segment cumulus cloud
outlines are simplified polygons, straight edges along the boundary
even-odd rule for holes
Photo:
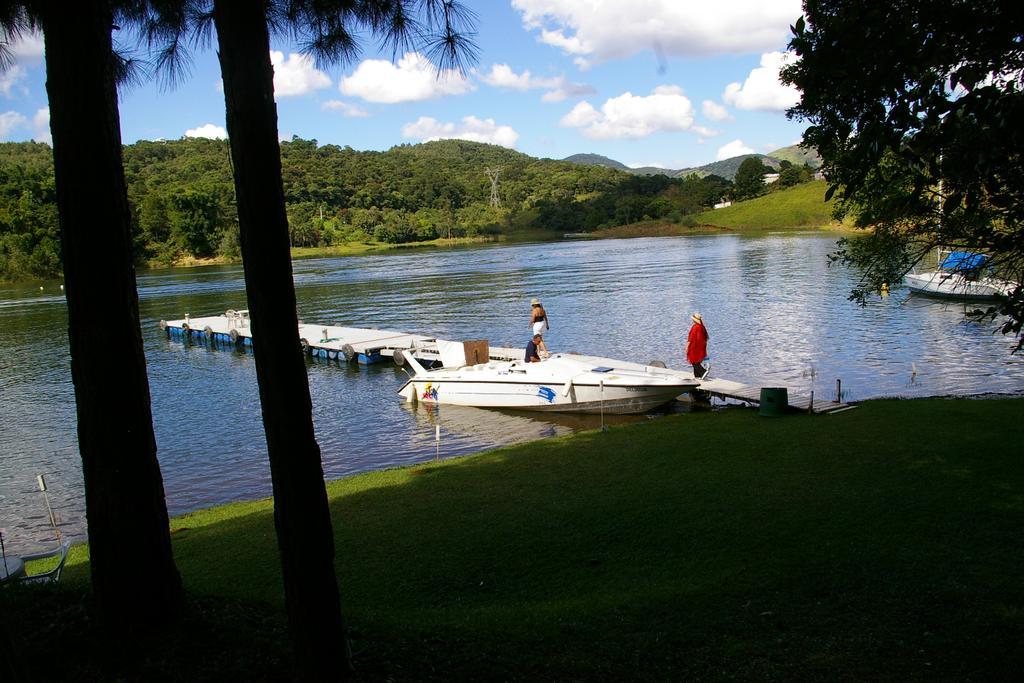
[[[702,103],[702,112],[705,117],[713,121],[722,121],[729,120],[732,118],[725,107],[711,100],[704,100]]]
[[[13,131],[26,125],[28,121],[24,115],[14,111],[8,111],[0,114],[0,139],[6,139]]]
[[[42,34],[38,32],[24,34],[20,39],[12,43],[9,47],[10,52],[16,62],[20,64],[28,64],[33,65],[41,63],[44,55],[44,39]]]
[[[208,123],[197,128],[187,130],[184,135],[185,137],[192,138],[227,139],[228,136],[225,128]]]
[[[456,70],[446,70],[440,73],[421,53],[406,53],[396,65],[389,61],[369,59],[362,61],[352,74],[341,79],[339,90],[346,95],[359,97],[367,101],[388,104],[432,99],[448,95],[459,95],[473,90],[473,84]]]
[[[286,59],[283,52],[271,50],[270,55],[271,61],[274,71],[274,91],[276,97],[283,97],[304,95],[319,89],[329,88],[332,84],[331,79],[323,72],[315,68],[312,58],[306,55],[291,52]]]
[[[5,97],[10,98],[19,94],[25,94],[27,89],[20,83],[26,78],[27,74],[26,70],[18,64],[15,64],[0,74],[0,91]]]
[[[595,93],[594,88],[586,84],[569,82],[564,76],[550,77],[541,77],[533,76],[529,70],[525,70],[520,74],[516,74],[508,64],[493,64],[490,71],[479,77],[483,82],[494,87],[512,89],[522,91],[541,89],[548,91],[541,97],[543,102],[559,102],[571,97],[580,97]]]
[[[38,110],[34,115],[32,121],[32,126],[34,130],[33,140],[37,142],[43,142],[52,145],[52,138],[50,130],[50,111],[49,106]]]
[[[777,48],[788,40],[789,26],[802,11],[800,0],[719,0],[715,3],[704,0],[631,0],[627,2],[608,2],[604,0],[512,0],[512,6],[519,11],[525,28],[539,32],[540,41],[577,57],[582,68],[592,61],[599,62],[626,57],[645,50],[653,50],[664,56],[707,56],[725,54],[749,54]]]
[[[428,141],[443,139],[459,139],[494,144],[513,149],[520,135],[509,126],[497,125],[493,119],[480,119],[474,116],[465,116],[459,124],[448,122],[441,122],[431,117],[423,116],[416,121],[403,126],[402,135],[407,138]]]
[[[563,127],[580,128],[583,135],[591,139],[642,138],[658,132],[693,130],[694,109],[689,99],[684,96],[682,89],[676,86],[658,86],[647,96],[636,96],[629,92],[606,101],[599,111],[585,101],[577,105],[559,121]]]
[[[355,105],[338,100],[330,100],[325,102],[321,105],[321,109],[325,111],[335,111],[340,113],[346,117],[354,118],[369,117],[368,112]]]
[[[752,70],[743,85],[737,82],[729,84],[724,91],[722,98],[727,103],[743,110],[783,111],[797,104],[800,98],[800,93],[795,87],[782,84],[779,79],[779,70],[796,58],[792,53],[771,52],[762,55],[759,67]]]
[[[719,148],[715,160],[720,161],[737,156],[756,153],[753,149],[745,145],[741,139],[736,139]]]

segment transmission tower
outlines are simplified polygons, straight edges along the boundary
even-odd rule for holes
[[[486,168],[485,171],[491,182],[491,187],[490,206],[498,209],[501,205],[498,184],[498,180],[501,170],[500,166],[493,168]]]

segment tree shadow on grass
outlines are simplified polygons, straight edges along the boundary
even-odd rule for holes
[[[667,418],[647,424],[538,442],[454,460],[374,473],[328,483],[343,604],[353,634],[356,664],[366,679],[705,678],[920,678],[936,671],[947,677],[1003,678],[1024,655],[1024,577],[1018,561],[1024,468],[1001,444],[1020,437],[1020,428],[965,434],[957,421],[980,419],[953,402],[907,407],[881,403],[839,418],[759,419],[752,410]],[[174,520],[175,556],[189,593],[281,615],[281,589],[271,503],[260,501],[200,512]],[[1001,420],[998,410],[984,412],[985,419]]]

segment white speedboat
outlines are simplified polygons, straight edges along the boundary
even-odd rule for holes
[[[490,408],[503,408],[563,412],[604,412],[610,414],[640,413],[659,406],[698,386],[699,382],[664,372],[659,368],[647,366],[642,370],[597,366],[586,358],[569,354],[555,354],[539,362],[499,361],[430,370],[424,369],[411,354],[396,352],[396,362],[408,365],[414,373],[398,392],[406,401]]]
[[[909,273],[904,276],[904,282],[911,291],[934,296],[959,299],[991,299],[1008,296],[1017,285],[1009,281],[989,276],[986,265],[988,260],[984,254],[940,250],[937,270],[918,273]]]

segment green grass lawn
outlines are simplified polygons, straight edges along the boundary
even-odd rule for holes
[[[365,680],[473,679],[630,680],[734,679],[825,680],[994,680],[1014,677],[1024,661],[1024,485],[1022,399],[958,400],[870,401],[843,415],[760,418],[755,410],[733,409],[662,417],[642,424],[555,438],[444,462],[362,475],[329,484],[344,610],[352,629],[357,670]],[[9,613],[22,614],[19,651],[49,679],[45,651],[70,652],[63,670],[89,676],[140,678],[275,678],[289,669],[270,501],[259,501],[206,510],[173,520],[175,555],[191,600],[185,624],[174,636],[139,646],[146,657],[112,652],[88,621],[86,552],[76,549],[59,590],[0,590]],[[52,611],[62,614],[61,626],[52,625]]]
[[[823,200],[828,185],[824,180],[818,180],[777,191],[754,199],[734,203],[731,207],[703,212],[696,217],[697,223],[720,227],[741,230],[770,230],[800,228],[840,228],[832,216],[834,202]]]

